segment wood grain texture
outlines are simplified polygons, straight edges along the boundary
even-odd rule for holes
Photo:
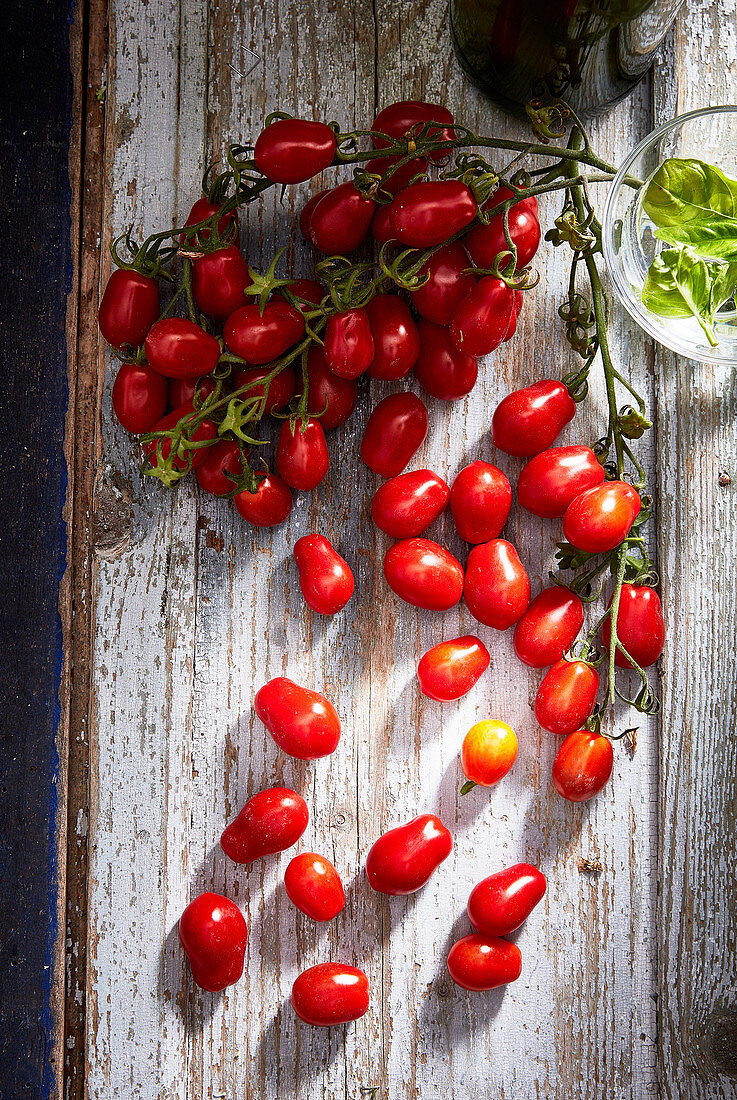
[[[108,362],[96,436],[95,563],[90,578],[92,661],[86,1055],[88,1097],[356,1100],[372,1085],[388,1100],[469,1100],[477,1096],[579,1100],[732,1095],[724,1076],[697,1085],[683,1053],[672,1063],[663,1048],[691,1049],[689,982],[710,1011],[727,1004],[734,977],[727,967],[717,995],[703,983],[722,952],[734,951],[725,916],[716,941],[696,944],[708,918],[707,898],[694,901],[694,885],[726,848],[729,835],[687,826],[708,798],[728,796],[728,785],[710,777],[734,707],[706,701],[726,659],[717,646],[710,666],[702,655],[717,624],[734,633],[730,585],[708,619],[692,605],[692,577],[707,559],[713,571],[734,542],[734,516],[682,442],[699,446],[706,420],[728,450],[702,458],[709,471],[730,458],[723,382],[709,376],[702,421],[689,407],[690,364],[680,364],[666,387],[664,362],[618,310],[612,326],[619,361],[658,406],[658,440],[667,457],[656,467],[654,437],[644,443],[645,460],[664,495],[660,545],[670,607],[690,608],[670,620],[662,744],[659,723],[641,721],[635,758],[618,745],[608,792],[587,806],[564,805],[548,785],[556,741],[538,729],[529,706],[541,676],[518,665],[508,636],[480,630],[492,653],[492,669],[459,705],[439,705],[419,696],[413,672],[420,654],[439,639],[478,629],[463,608],[438,616],[405,607],[387,591],[379,566],[385,543],[369,519],[374,477],[355,459],[368,410],[388,388],[365,385],[358,412],[332,436],[330,477],[312,497],[302,495],[284,528],[253,534],[229,505],[184,486],[172,495],[139,474],[135,449],[110,416]],[[444,2],[268,1],[226,4],[201,0],[113,0],[110,11],[104,167],[107,199],[96,224],[102,245],[129,223],[145,234],[184,215],[197,193],[201,165],[218,156],[227,140],[249,140],[272,109],[368,125],[377,107],[403,95],[443,99],[469,126],[517,135],[521,126],[492,107],[461,76],[450,49]],[[508,390],[544,374],[562,375],[571,361],[556,312],[564,287],[564,257],[547,248],[540,258],[542,281],[525,307],[517,338],[485,362],[479,385],[464,404],[429,403],[432,429],[415,462],[451,478],[464,463],[485,456],[515,475],[521,464],[496,454],[487,435],[492,408]],[[345,878],[349,905],[329,927],[316,927],[289,905],[281,881],[290,853],[245,870],[226,862],[216,843],[224,825],[254,791],[283,781],[306,794],[312,818],[301,847],[329,854]],[[524,955],[523,977],[511,987],[479,997],[457,990],[444,971],[449,943],[470,930],[463,912],[470,887],[488,872],[521,859],[540,863],[549,878],[548,896],[516,938]],[[205,994],[194,985],[178,944],[176,922],[188,899],[206,888],[225,892],[243,906],[251,925],[244,980],[220,996]],[[269,677],[283,674],[326,692],[344,719],[344,737],[335,756],[308,766],[281,756],[252,712],[253,694]],[[426,888],[407,900],[372,894],[361,872],[366,851],[381,831],[426,810],[437,811],[456,836],[455,851]],[[327,958],[363,966],[373,987],[371,1012],[355,1026],[326,1033],[298,1025],[287,999],[297,972]],[[317,529],[336,542],[356,572],[357,596],[337,618],[326,622],[305,609],[290,552],[297,537]],[[518,730],[521,752],[512,774],[493,792],[459,797],[459,741],[474,719],[501,716]],[[311,190],[308,185],[266,197],[241,219],[248,261],[258,269],[286,242],[285,270],[308,273],[312,257],[293,229],[294,214]],[[651,88],[647,83],[591,129],[594,146],[615,162],[652,127]],[[557,528],[514,510],[507,528],[538,588],[549,569]],[[602,388],[597,384],[564,441],[599,437],[605,419]],[[706,56],[700,30],[710,19],[705,5],[679,35],[671,64]],[[692,647],[687,694],[672,643],[677,632]],[[686,715],[694,733],[687,773],[677,746]],[[671,490],[688,474],[704,514]],[[464,552],[446,516],[434,530],[456,553]],[[708,714],[714,738],[699,746],[696,714]],[[595,856],[604,870],[588,876],[577,867],[581,856]],[[717,516],[724,541],[710,550],[706,532]],[[249,66],[242,45],[258,53],[261,63],[248,77],[237,76]],[[552,202],[542,212],[548,225],[557,212]]]

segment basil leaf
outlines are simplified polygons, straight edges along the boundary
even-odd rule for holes
[[[732,294],[737,286],[737,261],[726,264],[719,261],[701,259],[693,249],[685,247],[678,249],[667,249],[659,254],[649,268],[642,290],[642,304],[653,313],[666,317],[696,317],[712,347],[718,344],[713,325],[716,311]]]
[[[725,175],[719,168],[696,159],[669,158],[661,165],[647,184],[643,197],[643,208],[656,227],[655,236],[669,244],[689,246],[698,256],[729,261],[737,259],[737,181]]]

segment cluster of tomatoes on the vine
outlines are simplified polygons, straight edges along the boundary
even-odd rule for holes
[[[523,301],[527,269],[541,241],[536,198],[474,177],[427,179],[431,162],[447,161],[448,148],[415,156],[414,137],[452,142],[455,122],[445,107],[408,101],[382,110],[371,127],[376,155],[350,180],[314,195],[300,213],[300,231],[327,259],[317,266],[322,281],[255,275],[239,249],[237,210],[212,195],[196,201],[178,242],[190,318],[161,314],[157,266],[146,247],[131,266],[114,271],[100,305],[100,330],[112,346],[128,356],[115,377],[112,407],[124,428],[143,436],[147,467],[170,485],[191,469],[205,492],[232,497],[241,516],[258,527],[280,524],[292,510],[292,490],[312,491],[325,477],[330,463],[325,431],[346,422],[356,405],[360,375],[393,383],[413,373],[426,393],[441,400],[461,400],[476,385],[479,359],[513,336]],[[450,486],[433,470],[405,470],[429,431],[427,407],[413,392],[398,392],[381,399],[369,416],[359,452],[365,464],[383,479],[370,509],[377,527],[395,540],[383,559],[386,581],[399,598],[421,608],[447,610],[463,599],[476,621],[501,631],[515,625],[515,652],[529,667],[549,668],[536,695],[535,715],[543,728],[567,736],[553,765],[553,783],[562,796],[575,802],[592,798],[608,781],[613,765],[611,742],[585,726],[594,712],[600,679],[593,660],[566,658],[584,623],[583,604],[576,591],[557,584],[531,599],[530,579],[513,545],[500,536],[513,502],[510,482],[499,468],[479,460],[460,471]],[[518,479],[518,502],[537,517],[560,518],[571,554],[607,555],[622,545],[639,517],[641,497],[625,480],[609,480],[594,451],[586,446],[552,446],[577,407],[565,384],[545,378],[507,396],[494,412],[490,434],[500,452],[529,459]],[[468,913],[477,931],[454,944],[447,963],[453,980],[467,989],[488,989],[520,976],[518,947],[501,937],[520,925],[545,892],[544,875],[523,863],[485,879],[471,894]],[[179,932],[196,980],[207,989],[222,989],[242,974],[247,929],[241,910],[226,898],[208,892],[195,899],[182,914]],[[281,677],[260,689],[255,708],[281,749],[302,760],[334,752],[341,734],[338,715],[325,697]],[[451,835],[437,817],[428,813],[378,838],[365,868],[372,887],[389,895],[419,890],[452,849]],[[308,180],[336,161],[336,132],[326,124],[279,117],[262,131],[253,150],[253,169],[265,181],[288,185]],[[297,792],[273,787],[254,796],[222,835],[223,851],[244,864],[294,845],[307,827],[308,808]],[[291,999],[300,1018],[321,1026],[356,1018],[369,1006],[367,976],[355,968],[327,962],[299,975]],[[324,536],[310,533],[293,547],[304,598],[313,611],[330,616],[343,609],[355,590],[351,568]],[[434,645],[418,663],[419,686],[427,697],[450,702],[468,693],[491,662],[482,640],[468,635]],[[618,606],[616,664],[641,670],[656,660],[663,646],[663,623],[659,600],[652,587],[624,584]],[[292,860],[285,875],[286,892],[297,907],[316,920],[333,919],[346,903],[339,874],[324,856],[306,852]],[[477,721],[464,740],[460,759],[469,785],[493,786],[512,768],[518,750],[515,733],[501,721]],[[273,471],[252,469],[253,424],[269,413],[281,418]],[[471,546],[465,568],[446,548],[422,535],[449,505],[459,537]],[[342,261],[370,236],[379,247],[379,266]],[[401,139],[407,156],[381,154]],[[387,291],[395,282],[407,289],[409,302]],[[401,271],[389,261],[394,245],[405,261]],[[603,648],[610,646],[610,619],[601,629]]]

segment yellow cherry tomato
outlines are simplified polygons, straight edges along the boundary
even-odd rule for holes
[[[517,736],[508,724],[497,720],[481,720],[471,727],[464,739],[461,752],[461,761],[463,770],[467,778],[473,783],[488,787],[497,783],[511,768],[516,758],[518,750]]]

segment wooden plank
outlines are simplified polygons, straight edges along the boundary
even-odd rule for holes
[[[655,361],[658,399],[657,426],[660,453],[661,558],[668,636],[662,668],[664,695],[660,781],[660,891],[658,911],[659,1019],[661,1078],[663,1097],[720,1100],[737,1096],[737,874],[734,857],[737,816],[737,753],[733,722],[737,707],[734,659],[737,605],[731,574],[737,543],[737,524],[734,504],[737,446],[737,395],[734,372],[682,359],[659,348]],[[656,121],[662,122],[686,110],[733,101],[737,67],[737,23],[733,4],[717,6],[701,1],[685,6],[671,50],[666,53],[655,80]]]

